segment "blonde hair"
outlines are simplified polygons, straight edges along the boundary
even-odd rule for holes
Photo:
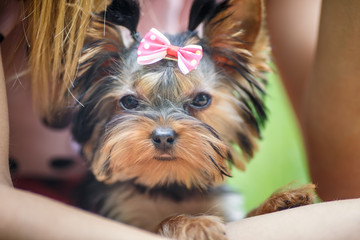
[[[70,101],[72,84],[77,71],[78,61],[85,39],[87,29],[91,19],[92,13],[104,11],[111,0],[61,0],[57,1],[49,0],[32,0],[30,1],[24,1],[22,5],[22,18],[24,19],[25,33],[25,40],[29,48],[29,69],[32,79],[32,92],[34,101],[40,112],[41,116],[50,122],[61,113],[66,111]]]

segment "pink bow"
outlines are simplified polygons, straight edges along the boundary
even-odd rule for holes
[[[138,64],[142,65],[146,65],[154,63],[166,58],[177,61],[180,69],[183,74],[187,74],[192,70],[196,68],[203,55],[202,47],[198,45],[190,45],[183,47],[179,47],[171,45],[169,40],[160,32],[153,27],[144,37],[141,42],[138,48],[137,55],[137,60]]]

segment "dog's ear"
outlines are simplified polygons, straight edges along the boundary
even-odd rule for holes
[[[225,0],[216,6],[212,11],[205,24],[205,36],[211,41],[210,43],[213,47],[222,44],[226,44],[225,47],[228,48],[232,45],[231,47],[251,49],[259,34],[263,23],[263,17],[264,5],[262,0]],[[231,39],[234,41],[227,41]]]
[[[194,1],[191,8],[189,20],[188,29],[190,31],[194,31],[204,20],[209,18],[211,13],[214,11],[215,5],[215,0],[194,0]]]
[[[230,76],[234,76],[235,72],[245,75],[248,70],[252,70],[251,74],[269,70],[266,63],[267,59],[264,54],[264,50],[268,47],[267,35],[266,34],[264,16],[264,4],[263,0],[226,0],[219,3],[215,4],[213,0],[195,0],[191,11],[189,23],[189,30],[193,30],[202,22],[204,22],[204,39],[210,47],[211,54],[216,64]]]
[[[122,26],[128,28],[135,41],[137,37],[137,26],[139,21],[140,11],[138,0],[113,0],[104,12],[94,14],[91,19],[87,32],[85,43],[79,61],[79,70],[77,76],[76,85],[85,82],[88,84],[108,73],[108,69],[116,60],[120,59],[120,53],[123,49],[124,45],[119,27],[117,26]],[[86,81],[82,81],[85,75],[86,77]]]
[[[132,37],[137,40],[137,26],[139,21],[140,13],[140,6],[138,0],[113,0],[106,10],[100,13],[94,14],[91,20],[90,26],[87,32],[87,42],[93,42],[103,40],[111,40],[120,46],[123,47],[121,34],[117,26],[122,26],[127,28],[130,32]],[[95,46],[89,46],[92,48]],[[87,47],[85,44],[85,49]]]
[[[140,13],[140,6],[138,0],[113,0],[111,4],[107,7],[106,11],[105,11],[101,14],[108,23],[113,23],[113,24],[126,27],[130,32],[133,37],[136,37],[137,33],[137,26],[139,21]]]
[[[120,30],[117,26],[122,26],[128,28],[134,39],[137,40],[137,25],[139,20],[140,10],[139,4],[137,0],[113,0],[111,4],[107,7],[106,11],[99,13],[94,13],[88,28],[85,43],[79,61],[79,66],[72,93],[77,101],[77,111],[75,111],[73,133],[74,137],[78,142],[83,143],[89,140],[93,132],[94,127],[100,119],[99,115],[94,110],[97,105],[97,100],[95,93],[108,90],[110,84],[106,82],[102,84],[103,87],[96,91],[90,90],[96,86],[107,76],[111,74],[115,75],[116,67],[121,63],[121,52],[125,49]]]
[[[230,144],[235,143],[240,146],[246,159],[251,158],[256,147],[255,138],[260,137],[260,128],[266,118],[266,114],[265,107],[263,103],[263,96],[265,93],[265,81],[263,73],[270,70],[268,66],[268,42],[264,20],[264,4],[263,0],[226,0],[221,2],[209,0],[195,0],[190,15],[189,26],[189,30],[192,31],[196,29],[200,23],[204,23],[203,30],[203,39],[206,49],[211,56],[219,73],[223,74],[226,85],[230,87],[229,94],[233,94],[237,101],[235,109],[238,109],[239,114],[244,121],[244,125],[241,131],[237,132],[236,136],[229,140]],[[237,158],[234,148],[232,150],[234,163],[239,168],[243,167],[242,160]]]

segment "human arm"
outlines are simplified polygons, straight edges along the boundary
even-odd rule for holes
[[[358,12],[360,8],[360,2],[356,0],[339,1],[335,0],[323,0],[318,45],[313,69],[304,94],[303,108],[301,113],[308,153],[310,170],[314,183],[318,184],[318,193],[322,199],[328,200],[360,197],[360,152],[359,148],[360,136],[360,108],[360,100],[358,96],[360,88],[360,83],[359,79],[360,73],[360,16]]]
[[[101,239],[165,239],[157,235],[153,234],[95,215],[32,193],[15,189],[2,182],[0,185],[0,194],[1,198],[0,211],[1,218],[0,225],[0,239],[13,239],[40,240],[57,239],[61,240],[66,239],[92,239],[96,240]]]
[[[313,182],[318,186],[317,190],[321,199],[330,200],[360,197],[360,152],[358,146],[360,139],[359,120],[360,114],[359,110],[360,98],[357,97],[360,86],[358,79],[359,74],[360,38],[360,17],[358,13],[360,2],[355,0],[344,1],[330,0],[323,1],[313,0],[298,1],[294,0],[267,0],[269,32],[275,61],[301,127],[306,146],[310,171]],[[317,29],[321,9],[321,19],[317,50],[316,51]]]
[[[254,240],[259,239],[265,239],[269,240],[274,239],[279,240],[286,239],[325,239],[329,240],[352,239],[358,239],[358,234],[360,223],[360,199],[354,199],[350,200],[345,200],[322,203],[305,206],[255,217],[248,218],[240,221],[231,223],[227,225],[227,232],[229,239],[250,239]]]
[[[38,240],[59,239],[141,239],[164,239],[159,236],[98,216],[52,200],[33,193],[13,188],[10,176],[8,160],[9,138],[9,126],[5,79],[1,51],[1,44],[0,46],[0,194],[1,198],[0,211],[0,239],[34,239]],[[0,31],[6,38],[8,31]],[[2,26],[0,24],[0,29],[3,30]]]
[[[0,239],[25,239],[29,240],[34,239],[38,240],[59,239],[150,239],[164,239],[159,236],[122,224],[86,212],[26,191],[15,189],[12,185],[9,171],[8,160],[9,130],[5,82],[2,61],[0,56],[0,194],[1,198],[0,211],[1,220],[0,223]]]
[[[274,62],[276,63],[277,69],[294,111],[297,117],[300,117],[303,96],[313,63],[316,47],[317,37],[321,7],[321,0],[266,0],[266,17],[273,57]]]

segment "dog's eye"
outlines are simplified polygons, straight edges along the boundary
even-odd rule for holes
[[[128,110],[134,109],[138,107],[139,106],[139,102],[135,97],[131,95],[129,95],[122,97],[120,100],[120,104],[123,109]]]
[[[209,104],[211,100],[211,96],[205,93],[201,93],[196,96],[195,97],[190,104],[192,106],[198,108],[203,108],[209,105]]]

